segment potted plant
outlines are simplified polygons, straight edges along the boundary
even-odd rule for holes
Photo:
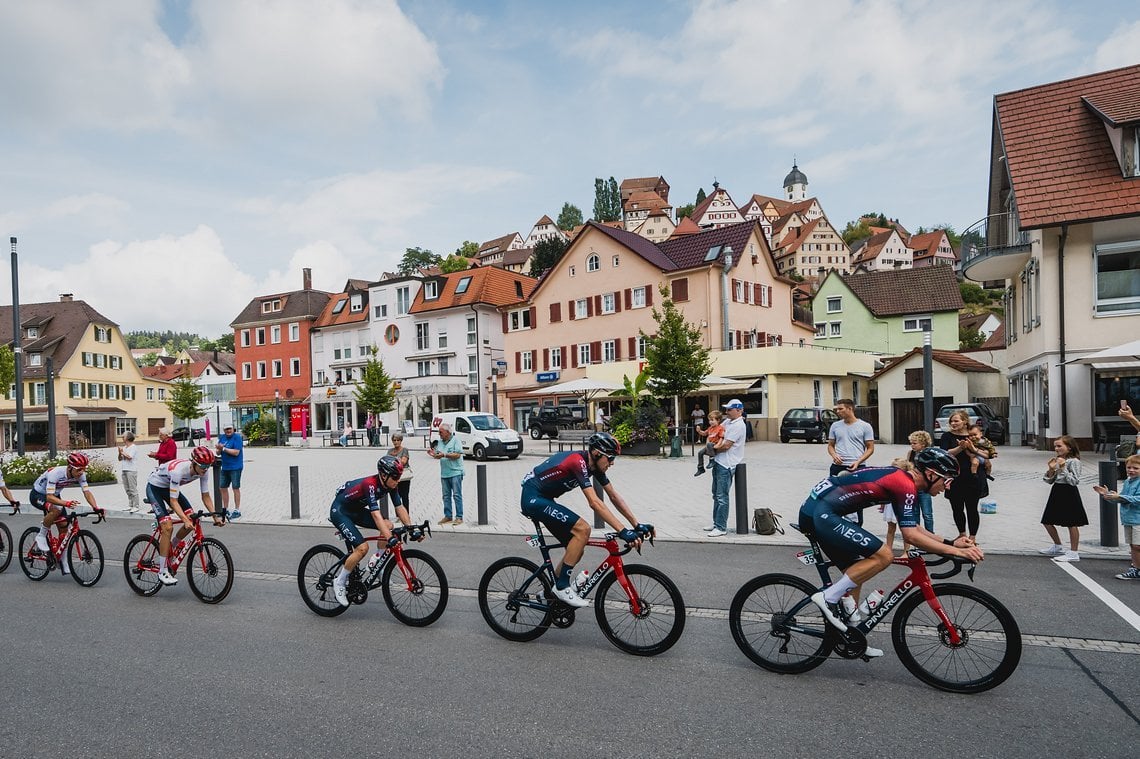
[[[624,377],[625,393],[629,400],[620,406],[611,419],[612,434],[622,446],[622,455],[660,455],[662,445],[668,442],[667,418],[665,413],[653,398],[644,393],[648,376],[643,370],[632,383],[628,377]]]

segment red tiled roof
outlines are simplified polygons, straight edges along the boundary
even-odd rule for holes
[[[447,274],[438,298],[425,302],[423,287],[418,291],[410,309],[411,313],[420,313],[480,303],[497,307],[510,305],[527,299],[538,284],[538,280],[520,273],[512,272],[493,266],[485,266]],[[459,283],[466,278],[471,278],[464,293],[456,294],[455,290]],[[521,298],[516,283],[521,286]]]
[[[480,247],[477,255],[481,256],[497,252],[505,251],[520,233],[514,232],[492,240],[483,243]]]
[[[363,294],[363,308],[357,312],[351,312],[348,302],[351,293],[344,292],[333,294],[312,326],[320,328],[368,321],[368,307],[367,290]],[[334,313],[338,303],[341,304],[339,312]]]
[[[673,232],[670,239],[700,233],[702,229],[688,216],[684,216],[677,225]]]
[[[934,349],[932,353],[932,359],[946,366],[961,372],[990,373],[997,373],[998,369],[963,355],[959,352]],[[871,379],[877,379],[883,374],[889,371],[899,363],[910,357],[922,354],[922,348],[914,348],[905,354],[885,360],[887,366],[872,375]]]
[[[877,233],[866,239],[856,253],[851,264],[855,264],[873,259],[883,248],[895,230],[888,229]]]
[[[874,316],[879,317],[921,313],[933,313],[959,310],[964,306],[956,276],[951,266],[930,266],[910,269],[891,269],[854,274],[842,277],[843,282]]]
[[[1004,152],[1022,229],[1034,229],[1063,224],[1140,215],[1140,178],[1125,179],[1098,111],[1113,120],[1136,117],[1140,101],[1140,65],[1123,68],[997,95],[995,99],[994,117],[995,150]]]
[[[141,369],[143,375],[149,378],[167,381],[172,381],[184,377],[195,378],[201,375],[212,362],[208,361],[197,361],[189,363],[159,364]],[[215,364],[215,369],[220,368]]]

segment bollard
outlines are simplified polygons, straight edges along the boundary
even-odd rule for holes
[[[488,524],[488,506],[487,483],[487,464],[479,464],[476,466],[477,482],[477,525],[484,526]]]
[[[289,466],[290,490],[291,519],[300,519],[300,503],[299,480],[299,467],[295,465]]]
[[[600,500],[604,503],[605,497],[604,487],[595,479],[593,482],[593,486],[596,494]],[[605,523],[599,514],[595,511],[593,525],[595,529],[601,529],[605,527]]]
[[[742,462],[735,467],[734,478],[736,514],[736,533],[742,535],[749,534],[748,504],[747,491],[746,465]]]
[[[1118,547],[1118,527],[1119,517],[1117,504],[1100,497],[1100,523],[1101,545],[1107,547]],[[1099,462],[1099,483],[1112,491],[1117,490],[1117,463],[1113,460]]]
[[[212,489],[215,514],[220,512],[222,508],[220,481],[221,461],[216,459],[212,467],[213,484]],[[145,480],[144,482],[144,496],[145,494]]]

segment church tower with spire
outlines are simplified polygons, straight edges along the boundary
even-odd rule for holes
[[[792,170],[788,174],[785,179],[783,185],[785,191],[786,199],[791,202],[798,202],[807,199],[808,180],[805,174],[799,170],[794,157]]]

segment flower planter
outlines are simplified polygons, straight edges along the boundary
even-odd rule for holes
[[[661,446],[659,442],[655,441],[639,441],[628,443],[622,446],[622,455],[645,456],[659,456],[661,452]]]

